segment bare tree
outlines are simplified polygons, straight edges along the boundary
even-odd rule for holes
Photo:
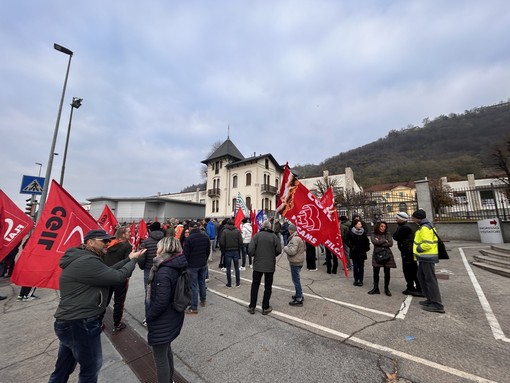
[[[209,158],[222,144],[222,142],[221,141],[217,141],[213,143],[210,150],[207,155],[206,158]],[[202,165],[200,173],[202,179],[206,180],[207,178],[207,170],[208,168],[206,164]]]
[[[502,174],[497,176],[498,179],[503,182],[506,186],[505,193],[507,198],[510,199],[510,138],[506,140],[503,146],[497,146],[492,156],[494,161],[494,165],[498,170],[502,171]]]
[[[452,206],[455,204],[455,199],[454,199],[451,191],[451,187],[443,184],[440,178],[436,178],[434,179],[429,179],[429,185],[431,196],[432,203],[435,214],[441,215],[441,210],[443,207]]]
[[[329,188],[332,187],[334,194],[336,194],[335,189],[338,183],[338,179],[331,178],[326,175],[321,179],[317,180],[315,184],[314,185],[316,188],[317,192],[317,196],[319,199],[322,198]],[[335,199],[335,201],[337,197],[335,195]]]

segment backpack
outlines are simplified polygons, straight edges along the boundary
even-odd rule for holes
[[[192,294],[192,278],[190,272],[186,269],[181,269],[178,276],[175,290],[174,294],[173,307],[176,311],[180,312],[184,312],[191,304]]]

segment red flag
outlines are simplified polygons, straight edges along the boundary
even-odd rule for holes
[[[136,250],[136,240],[137,236],[136,231],[136,224],[134,220],[133,221],[130,228],[131,234],[130,240],[129,241],[134,251],[135,248]]]
[[[240,230],[241,230],[242,221],[245,217],[245,215],[243,209],[239,208],[236,213],[234,221],[234,225]]]
[[[338,215],[335,204],[333,191],[330,186],[327,191],[321,199],[321,204],[326,207],[326,214],[329,214],[331,217],[337,230],[333,232],[334,237],[328,239],[324,245],[334,253],[341,261],[343,265],[344,270],[346,277],[348,276],[347,265],[347,261],[345,256],[343,247],[343,243],[340,232],[340,225],[338,219]]]
[[[148,233],[147,226],[146,222],[142,219],[141,219],[138,225],[138,228],[136,242],[136,248],[138,248],[139,247],[142,240],[148,237]]]
[[[256,210],[250,210],[250,219],[252,230],[252,238],[258,231],[258,226],[256,218]]]
[[[339,232],[338,219],[335,219],[329,210],[330,206],[326,206],[303,185],[299,181],[290,171],[286,164],[279,197],[277,211],[296,225],[298,233],[303,239],[314,246],[317,246],[322,243],[338,256],[344,263],[342,246],[338,244],[337,235],[340,236]]]
[[[16,265],[11,281],[20,286],[27,286],[59,289],[59,279],[61,272],[59,262],[62,256],[67,249],[78,246],[83,243],[84,236],[88,231],[99,228],[95,219],[66,191],[53,179],[51,187],[44,209],[31,237],[25,246]]]
[[[0,232],[1,236],[0,243],[0,261],[8,255],[10,251],[16,247],[30,231],[34,225],[33,220],[27,215],[0,189]]]
[[[105,204],[105,206],[98,220],[99,225],[109,234],[113,237],[115,235],[115,231],[118,224],[118,221],[113,213],[107,204]]]

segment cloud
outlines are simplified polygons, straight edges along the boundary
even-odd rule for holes
[[[391,130],[421,124],[421,120],[507,100],[510,75],[510,53],[506,48],[510,27],[510,6],[504,1],[479,2],[466,0],[453,3],[438,1],[348,1],[214,2],[171,2],[154,0],[141,3],[92,1],[65,7],[58,1],[30,1],[2,3],[0,15],[0,42],[5,53],[0,65],[0,126],[2,138],[0,187],[21,206],[26,196],[18,194],[22,174],[37,175],[39,161],[46,166],[57,115],[68,57],[52,49],[54,41],[74,51],[62,113],[52,176],[59,180],[72,96],[83,97],[83,107],[74,111],[64,187],[79,201],[98,196],[144,196],[177,191],[201,182],[200,167],[214,143],[229,136],[245,156],[270,152],[282,164],[320,163],[327,158],[383,137]]]

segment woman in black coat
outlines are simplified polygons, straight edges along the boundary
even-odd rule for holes
[[[352,222],[352,227],[346,234],[346,243],[349,248],[349,253],[353,264],[354,282],[354,286],[363,286],[364,268],[364,263],[367,258],[367,252],[370,248],[370,243],[365,229],[361,220],[357,219]]]
[[[384,267],[384,288],[386,296],[391,296],[391,293],[389,289],[390,277],[390,272],[391,268],[396,268],[396,264],[391,249],[394,240],[388,230],[388,224],[384,221],[380,221],[375,224],[374,231],[371,235],[371,241],[374,245],[374,249],[372,257],[373,277],[374,284],[373,289],[368,292],[368,294],[380,294],[378,285],[379,283],[379,276],[380,268]],[[382,261],[378,261],[376,258],[376,254],[382,251],[389,253],[389,259]]]
[[[148,344],[152,347],[157,373],[158,382],[172,382],[174,369],[171,343],[179,335],[182,328],[185,313],[176,311],[173,307],[173,299],[178,277],[181,270],[187,268],[187,263],[179,240],[174,237],[164,237],[157,243],[157,255],[154,259],[153,266],[150,271],[146,293],[146,317],[148,332]]]

